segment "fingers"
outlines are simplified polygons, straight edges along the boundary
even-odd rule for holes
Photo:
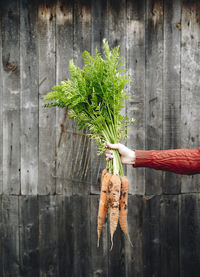
[[[106,143],[107,147],[108,147],[112,149],[117,149],[118,151],[119,147],[119,144],[112,144],[108,142]]]
[[[107,150],[106,153],[106,161],[108,161],[114,157],[114,156],[111,150]]]

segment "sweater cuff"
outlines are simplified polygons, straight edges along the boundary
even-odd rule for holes
[[[143,167],[148,166],[152,163],[153,155],[153,151],[151,150],[147,151],[149,150],[135,150],[135,162],[133,166],[134,167]]]

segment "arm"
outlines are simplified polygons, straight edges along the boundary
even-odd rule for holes
[[[121,144],[116,145],[108,143],[107,146],[111,149],[117,149],[121,156],[122,163],[127,164],[133,165],[133,167],[145,167],[160,170],[170,171],[175,173],[189,175],[196,174],[200,173],[200,148],[196,149],[185,149],[163,150],[153,150],[149,151],[141,150],[136,150],[134,151]],[[106,153],[107,159],[112,158],[112,154],[108,152]]]
[[[135,150],[136,159],[135,160],[134,167],[144,167],[153,168],[159,170],[171,171],[175,173],[189,175],[196,174],[200,173],[200,148],[196,149],[185,149],[163,150],[156,150],[147,151],[139,150]]]

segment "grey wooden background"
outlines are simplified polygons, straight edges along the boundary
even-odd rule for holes
[[[100,248],[96,247],[97,238],[96,225],[100,184],[99,176],[105,165],[104,157],[96,157],[96,146],[87,139],[83,132],[77,132],[75,123],[69,120],[64,110],[42,108],[42,97],[55,84],[68,77],[68,60],[73,58],[76,64],[81,65],[81,51],[86,50],[94,52],[95,47],[102,48],[102,38],[107,38],[110,46],[120,45],[121,53],[125,58],[133,81],[127,88],[127,92],[130,96],[127,100],[123,112],[137,120],[129,132],[128,146],[134,149],[196,148],[200,146],[200,4],[198,0],[166,0],[146,0],[46,1],[9,0],[1,1],[0,20],[0,120],[0,276],[22,276],[95,277],[99,276],[178,277],[199,276],[200,266],[200,176],[183,176],[152,170],[125,168],[131,182],[128,219],[131,239],[135,245],[132,249],[119,228],[115,234],[113,251],[109,251],[110,244],[108,225],[104,227]]]

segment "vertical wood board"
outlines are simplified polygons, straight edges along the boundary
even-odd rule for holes
[[[126,7],[127,15],[126,35],[127,45],[127,65],[128,73],[133,81],[128,85],[128,89],[127,93],[129,97],[126,101],[126,112],[128,117],[136,120],[134,124],[130,126],[130,130],[128,130],[128,138],[127,145],[131,150],[138,149],[145,149],[145,1],[127,1],[127,9]],[[139,169],[133,170],[132,166],[127,166],[127,174],[131,184],[130,189],[130,194],[144,194],[145,190],[145,170],[141,168]]]
[[[56,144],[56,108],[44,108],[43,104],[47,102],[42,99],[46,93],[51,91],[53,86],[55,86],[56,82],[55,74],[56,69],[55,58],[56,60],[55,44],[56,36],[55,38],[56,13],[56,9],[55,5],[49,7],[47,2],[38,6],[38,22],[37,26],[38,40],[38,46],[39,68],[38,67],[39,82],[39,143],[38,180],[38,194],[42,195],[47,194],[54,194],[56,190],[56,181],[52,174],[53,167],[55,166]]]
[[[199,65],[200,59],[200,24],[199,20],[200,12],[200,3],[197,1],[187,2],[189,1],[183,1],[182,6],[182,17],[181,26],[182,30],[181,45],[181,148],[195,148],[199,147],[200,143],[200,128],[199,121],[200,93],[199,95],[200,83],[199,77],[200,69]],[[182,178],[182,185],[181,192],[195,192],[199,191],[200,178],[198,174],[192,178]]]
[[[31,3],[27,0],[20,0],[20,57],[21,99],[21,148],[21,193],[25,195],[33,195],[37,194],[38,176],[38,102],[38,50],[37,31],[36,27],[37,21],[37,8],[34,2]]]
[[[56,134],[57,138],[56,143],[56,170],[55,172],[57,177],[56,180],[56,193],[66,195],[72,195],[73,191],[73,159],[76,152],[73,146],[73,141],[74,137],[73,133],[74,129],[74,122],[70,120],[67,115],[65,110],[56,108]],[[73,48],[74,38],[73,29],[74,31],[73,23],[74,5],[73,1],[58,1],[56,7],[56,71],[56,83],[59,84],[63,80],[65,80],[70,77],[69,68],[68,68],[70,59],[73,59]],[[65,132],[61,131],[65,129]]]
[[[2,7],[2,50],[3,76],[2,74],[3,82],[3,101],[2,105],[3,117],[3,192],[11,194],[19,194],[20,190],[20,173],[21,167],[20,156],[20,60],[19,33],[20,29],[19,26],[20,22],[19,1],[9,1],[6,5]]]
[[[16,277],[20,276],[20,266],[19,247],[20,249],[19,240],[19,219],[18,215],[19,209],[18,196],[12,196],[4,195],[2,198],[2,214],[3,236],[3,253],[2,257],[3,265],[3,276],[16,276]]]
[[[164,44],[163,79],[163,149],[171,149],[180,148],[181,132],[180,128],[181,124],[181,86],[180,82],[181,78],[181,54],[180,44],[181,36],[181,1],[170,1],[164,2]],[[181,188],[181,180],[180,176],[172,173],[167,172],[163,174],[163,192],[169,194],[176,194],[180,192]]]
[[[39,229],[38,206],[38,200],[37,196],[19,196],[19,223],[20,229],[19,233],[20,247],[20,266],[21,276],[32,277],[39,276],[40,272],[39,257]]]

